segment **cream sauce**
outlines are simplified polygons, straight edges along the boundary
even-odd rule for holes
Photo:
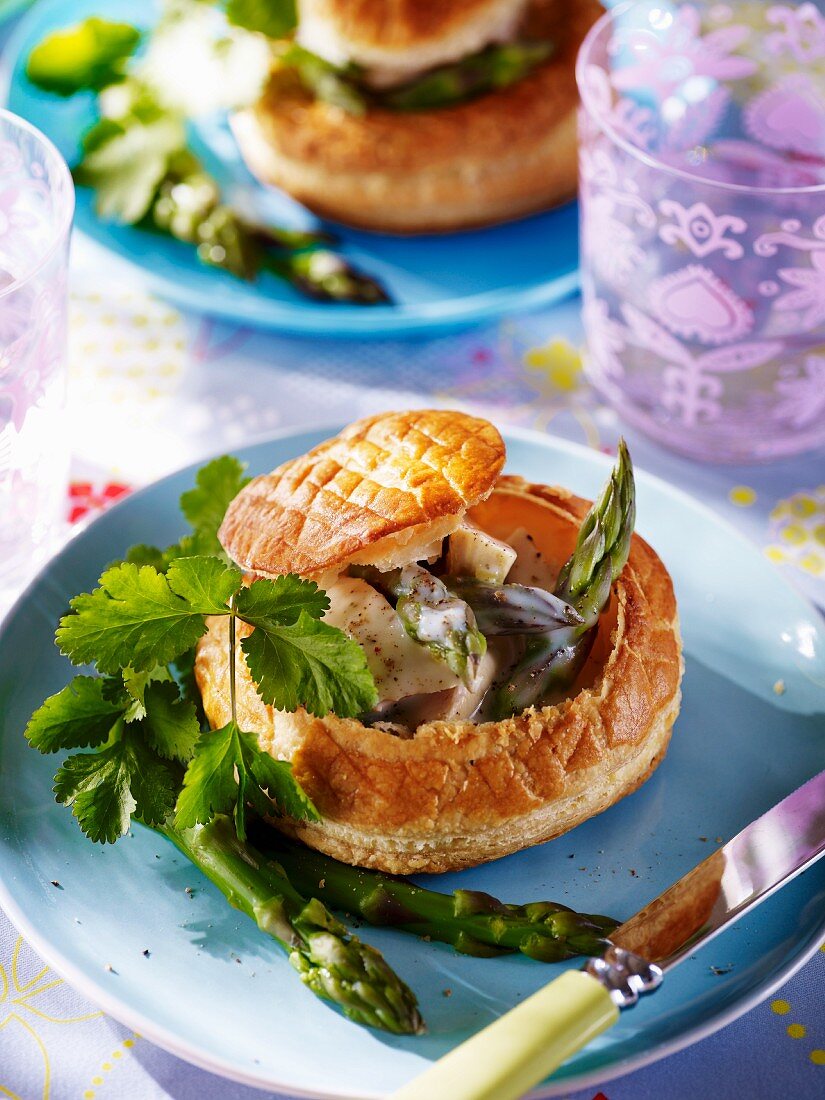
[[[404,697],[442,691],[459,685],[459,678],[426,648],[412,639],[388,600],[367,582],[358,578],[343,577],[326,589],[331,605],[324,617],[325,621],[345,632],[363,647],[368,665],[375,680],[380,703],[396,702]]]
[[[518,528],[508,537],[507,542],[517,553],[517,557],[507,576],[507,583],[514,583],[541,588],[549,592],[553,591],[557,572],[545,559],[537,548],[532,537],[525,528]]]

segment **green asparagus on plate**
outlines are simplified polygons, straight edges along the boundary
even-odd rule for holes
[[[262,931],[280,943],[302,980],[316,995],[339,1005],[353,1022],[399,1034],[417,1034],[425,1030],[414,994],[398,977],[376,949],[358,940],[312,893],[302,895],[280,865],[238,838],[230,818],[219,814],[207,823],[181,830],[166,822],[159,830],[218,887],[230,903],[253,920]]]
[[[257,829],[254,841],[262,850],[272,854],[302,894],[323,899],[329,906],[378,926],[389,926],[424,937],[449,943],[460,953],[484,958],[517,952],[544,962],[557,962],[579,955],[595,955],[603,952],[605,939],[618,923],[607,917],[578,913],[557,902],[539,901],[522,905],[506,904],[484,892],[460,889],[449,895],[419,886],[402,878],[347,865],[276,834]]]
[[[490,701],[488,716],[498,719],[520,713],[528,707],[554,699],[572,685],[590,652],[599,618],[609,599],[612,584],[626,563],[635,522],[635,486],[631,459],[624,440],[619,441],[617,462],[599,497],[588,512],[579,531],[574,551],[559,573],[554,594],[571,605],[581,620],[578,624],[529,639],[523,655]]]

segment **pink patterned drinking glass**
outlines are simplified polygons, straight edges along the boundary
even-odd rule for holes
[[[594,384],[629,422],[681,453],[713,461],[768,460],[825,444],[825,17],[821,3],[736,0],[727,3],[648,1],[618,6],[597,23],[582,46],[577,71],[582,103],[580,118],[581,256],[587,370]]]
[[[70,227],[74,206],[73,184],[67,166],[50,142],[25,121],[0,109],[0,613],[51,548],[60,523],[65,500],[68,465],[68,445],[63,417],[66,365],[67,260]]]

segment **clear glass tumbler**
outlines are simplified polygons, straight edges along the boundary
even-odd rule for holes
[[[66,372],[67,268],[70,227],[74,208],[74,194],[70,171],[50,141],[25,121],[0,109],[0,614],[52,548],[65,506],[69,453],[64,417]]]
[[[591,380],[626,420],[678,452],[709,461],[747,462],[777,458],[825,444],[825,18],[822,3],[731,0],[727,3],[647,1],[618,6],[595,25],[580,51],[577,74],[581,96],[580,133],[581,255],[587,370]]]

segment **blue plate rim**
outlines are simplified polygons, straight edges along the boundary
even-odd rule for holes
[[[54,948],[19,907],[4,880],[0,876],[0,907],[41,958],[71,985],[115,1019],[131,1027],[162,1049],[200,1068],[240,1084],[263,1090],[280,1089],[301,1100],[383,1100],[383,1093],[317,1092],[241,1071],[221,1057],[204,1058],[198,1049],[176,1039],[167,1029],[155,1025],[150,1017],[125,1005],[117,995],[110,993],[100,981],[69,961],[58,948]],[[798,972],[820,948],[825,931],[825,913],[820,924],[809,933],[800,952],[752,986],[749,993],[727,1008],[722,1007],[699,1023],[671,1039],[663,1040],[644,1052],[620,1058],[608,1066],[548,1082],[528,1094],[531,1100],[545,1100],[619,1078],[675,1054],[711,1035],[751,1010]],[[506,444],[509,438],[563,451],[575,458],[609,468],[610,457],[585,445],[527,428],[509,425],[501,431]],[[695,507],[753,553],[758,548],[729,521],[691,494],[655,474],[636,468],[636,477]],[[209,459],[209,455],[174,470],[123,498],[76,532],[69,543],[81,538],[101,520],[116,517],[119,511],[189,470],[193,472]],[[303,425],[299,430],[284,428],[241,449],[263,449],[272,443],[314,435],[320,440],[341,430],[341,421]],[[4,643],[11,621],[68,546],[67,542],[36,574],[0,623],[0,647]],[[816,621],[822,619],[822,613],[810,599],[777,569],[774,575],[781,585]]]
[[[563,300],[579,290],[580,274],[578,264],[550,279],[526,288],[487,290],[454,299],[420,304],[365,307],[363,313],[339,312],[335,304],[321,305],[309,301],[293,306],[260,296],[223,307],[220,294],[205,295],[154,272],[131,257],[121,254],[105,242],[104,235],[74,226],[73,231],[128,266],[130,273],[137,273],[144,285],[175,305],[226,321],[298,335],[323,335],[363,339],[384,338],[466,328],[486,322],[493,322],[508,314],[523,313]],[[33,4],[19,19],[0,52],[4,64],[0,79],[0,103],[8,108],[22,54],[33,26],[38,24],[38,4]],[[550,214],[578,201],[574,199],[541,213]]]
[[[359,340],[392,338],[468,328],[485,323],[494,323],[505,317],[529,312],[578,294],[580,287],[580,272],[578,268],[539,286],[519,291],[485,291],[463,299],[466,306],[449,310],[445,303],[435,302],[414,306],[367,306],[372,324],[366,327],[360,315],[339,313],[335,315],[336,306],[302,305],[298,312],[274,300],[259,299],[270,313],[265,317],[254,309],[247,310],[239,302],[222,309],[220,295],[205,302],[199,293],[149,270],[130,257],[116,253],[95,235],[74,227],[73,232],[113,256],[141,281],[143,286],[165,300],[186,310],[245,327],[276,331],[288,335],[345,338]],[[331,314],[335,316],[335,326],[328,324]],[[322,323],[325,331],[321,334],[319,327]]]

